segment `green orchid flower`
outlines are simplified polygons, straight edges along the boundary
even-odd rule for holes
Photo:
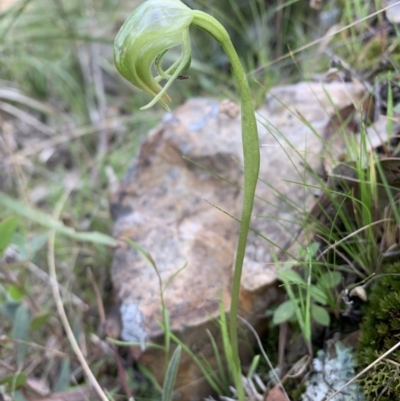
[[[235,49],[225,28],[214,18],[203,12],[190,9],[179,0],[147,0],[134,11],[122,27],[116,38],[114,48],[114,55],[115,63],[120,73],[128,80],[140,89],[155,97],[152,101],[141,109],[149,108],[158,101],[168,110],[167,103],[170,99],[166,92],[173,82],[189,67],[191,59],[191,51],[189,33],[189,27],[194,26],[203,30],[210,35],[220,44],[230,60],[233,72],[236,78],[241,100],[242,132],[244,164],[244,180],[242,213],[241,213],[239,238],[237,247],[231,297],[230,320],[229,318],[230,330],[231,354],[233,369],[232,373],[239,401],[243,401],[245,398],[241,376],[238,342],[237,318],[242,270],[258,178],[260,160],[258,134],[257,125],[247,78]],[[169,49],[180,45],[183,49],[179,58],[165,71],[161,67],[162,58]],[[153,76],[153,67],[157,70],[159,76]],[[159,83],[163,80],[167,80],[163,88]]]
[[[166,102],[171,100],[166,92],[175,79],[189,68],[191,60],[191,50],[189,32],[189,27],[193,19],[193,11],[178,0],[148,0],[137,8],[122,26],[115,40],[114,49],[114,57],[115,63],[121,75],[140,89],[155,97],[152,101],[141,109],[147,109],[159,101],[169,111]],[[182,53],[176,62],[166,71],[162,70],[161,61],[168,49],[182,45]],[[159,76],[154,77],[152,73],[152,65],[155,64]],[[164,79],[169,80],[162,89],[159,82]]]

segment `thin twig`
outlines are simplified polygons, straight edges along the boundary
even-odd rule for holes
[[[93,374],[80,348],[70,325],[63,305],[63,301],[60,294],[60,290],[58,285],[55,264],[55,243],[56,231],[51,231],[48,242],[48,258],[49,272],[51,279],[51,286],[58,314],[71,346],[77,358],[81,365],[82,369],[93,387],[102,401],[110,401]],[[57,204],[53,214],[54,219],[59,220],[62,209],[69,196],[69,191],[66,191],[63,196]]]
[[[387,357],[386,362],[387,362],[394,365],[398,368],[400,368],[400,363],[399,363],[388,358]]]

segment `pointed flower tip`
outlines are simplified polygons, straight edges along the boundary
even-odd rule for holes
[[[122,26],[115,40],[114,47],[114,58],[117,69],[125,78],[137,87],[154,97],[153,101],[143,108],[147,108],[160,101],[164,108],[169,109],[165,102],[171,100],[166,92],[174,80],[190,66],[191,52],[189,33],[189,27],[193,18],[193,11],[178,0],[148,0],[137,7]],[[171,48],[177,46],[182,46],[182,52],[179,58],[165,72],[162,68],[161,60],[165,53]],[[151,71],[154,63],[159,74],[158,78],[154,77]],[[163,88],[158,82],[164,79],[168,79]]]
[[[152,107],[156,102],[154,100],[152,101],[146,105],[141,107],[140,110],[146,110]],[[163,108],[168,112],[172,111],[171,110],[167,104],[165,102],[161,100],[160,103]]]

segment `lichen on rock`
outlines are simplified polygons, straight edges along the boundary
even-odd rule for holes
[[[306,384],[307,388],[301,399],[303,401],[322,401],[326,399],[336,391],[343,387],[346,383],[354,377],[355,373],[355,363],[352,352],[352,348],[345,346],[338,341],[335,345],[335,356],[331,357],[329,353],[322,350],[318,351],[317,357],[313,361],[314,372]],[[364,399],[360,386],[356,383],[352,383],[344,389],[338,394],[332,398],[332,401],[363,401]]]

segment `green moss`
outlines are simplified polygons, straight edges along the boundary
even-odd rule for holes
[[[297,383],[299,382],[295,380],[291,380],[286,383],[285,388],[286,391],[291,400],[299,400],[301,399],[301,395],[306,391],[306,385],[302,383]]]
[[[385,362],[380,362],[369,372],[367,376],[360,381],[368,401],[369,400],[377,400],[381,393],[382,395],[380,400],[385,401],[390,401],[398,399],[398,395],[400,394],[400,381],[395,366]]]
[[[400,339],[400,275],[400,263],[388,266],[385,270],[386,275],[378,277],[370,292],[370,300],[364,311],[364,316],[360,331],[360,343],[356,355],[356,359],[360,370],[364,368],[373,362],[381,355],[395,345]],[[386,401],[400,399],[400,378],[396,364],[400,364],[400,351],[396,351],[388,357],[388,360],[383,360],[372,369],[361,379],[360,383],[362,386],[367,400],[376,400],[381,394],[380,401]]]

